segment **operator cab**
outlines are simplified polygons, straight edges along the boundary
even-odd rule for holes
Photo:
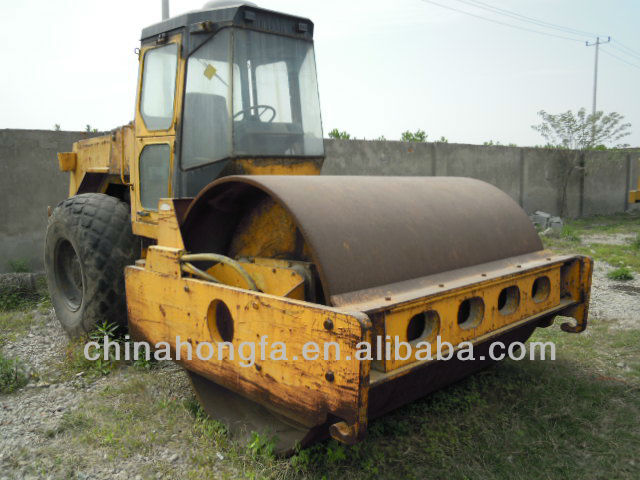
[[[168,19],[142,30],[141,61],[136,119],[136,152],[140,189],[138,196],[141,208],[149,213],[157,209],[158,198],[166,197],[191,197],[219,176],[231,173],[252,173],[242,169],[243,162],[264,163],[278,159],[280,164],[323,158],[324,151],[313,42],[313,24],[310,20],[261,9],[251,3],[217,1],[206,4],[203,9]]]

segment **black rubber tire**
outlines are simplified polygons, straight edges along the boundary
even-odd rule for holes
[[[103,322],[116,323],[126,330],[127,322],[126,300],[124,284],[124,267],[135,262],[139,248],[131,228],[130,207],[116,198],[101,194],[89,193],[71,197],[58,205],[49,219],[45,243],[45,265],[48,287],[57,317],[68,336],[76,337],[92,331]]]

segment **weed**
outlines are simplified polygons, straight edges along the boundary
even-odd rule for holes
[[[335,128],[328,133],[329,138],[336,139],[340,139],[347,140],[351,139],[351,135],[345,131],[341,131],[336,128]]]
[[[22,366],[18,360],[6,358],[0,354],[0,393],[11,393],[17,390],[27,384],[28,378]]]
[[[336,442],[332,442],[327,449],[327,461],[330,463],[337,464],[347,459],[346,449],[344,445],[340,443]]]
[[[8,262],[9,268],[12,273],[27,273],[31,271],[28,259],[17,259],[15,260],[11,260]]]
[[[206,414],[199,403],[195,397],[191,397],[182,401],[182,405],[185,410],[196,419],[206,417]]]
[[[575,228],[574,228],[569,225],[564,225],[561,232],[561,237],[571,242],[580,242],[580,237]]]
[[[70,375],[82,372],[90,371],[93,367],[94,362],[86,358],[84,354],[84,348],[87,341],[87,338],[80,337],[69,341],[65,348],[65,362],[64,366]]]
[[[274,457],[275,438],[262,435],[256,432],[252,432],[250,441],[247,447],[252,456],[257,457],[265,457],[270,458]]]
[[[81,372],[88,374],[88,376],[104,376],[109,374],[118,367],[123,363],[116,356],[115,350],[111,348],[105,352],[104,341],[105,337],[112,342],[120,343],[122,339],[118,337],[120,327],[116,324],[112,323],[104,322],[86,337],[80,337],[69,342],[66,348],[65,363],[65,369],[69,376]],[[86,347],[89,341],[97,342],[98,346],[94,346]],[[88,359],[85,355],[85,350],[88,355],[97,359],[93,360]]]
[[[634,277],[631,271],[626,267],[621,267],[611,271],[607,273],[607,278],[614,280],[623,281],[632,280]]]
[[[207,416],[203,416],[198,418],[194,426],[195,431],[205,437],[214,440],[216,440],[226,435],[227,431],[226,427],[220,422]]]
[[[138,358],[137,358],[133,361],[133,365],[135,369],[142,370],[150,370],[155,366],[157,366],[157,363],[153,357],[152,357],[148,360],[143,356]]]
[[[37,298],[33,295],[27,295],[22,292],[6,288],[0,291],[0,312],[7,312],[15,310],[24,310],[33,307],[37,304]]]
[[[32,286],[26,287],[19,284],[20,283],[0,286],[0,312],[6,312],[16,310],[27,310],[42,306],[44,308],[50,308],[50,301],[46,285],[46,281],[42,278],[37,278],[34,290]]]
[[[99,343],[106,337],[110,340],[116,340],[118,336],[119,330],[119,325],[115,323],[110,323],[105,320],[102,324],[98,325],[94,331],[90,335],[90,339]]]
[[[636,250],[640,250],[640,234],[637,234],[636,238],[632,241],[631,246],[632,248]]]
[[[427,141],[428,136],[424,130],[419,129],[414,132],[406,131],[401,134],[401,141],[408,142],[412,142],[423,143]]]

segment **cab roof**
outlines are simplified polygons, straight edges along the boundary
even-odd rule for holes
[[[309,19],[290,15],[260,8],[251,3],[239,1],[237,2],[209,2],[203,9],[188,12],[147,27],[142,30],[141,38],[143,42],[161,35],[185,28],[190,31],[196,31],[205,22],[210,22],[214,27],[235,26],[255,29],[278,34],[308,39],[313,39],[313,24]]]

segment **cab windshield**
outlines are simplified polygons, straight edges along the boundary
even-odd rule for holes
[[[227,28],[220,32],[195,51],[188,59],[183,119],[182,142],[182,168],[188,169],[231,157],[323,156],[323,142],[313,46],[310,42],[249,30]]]

